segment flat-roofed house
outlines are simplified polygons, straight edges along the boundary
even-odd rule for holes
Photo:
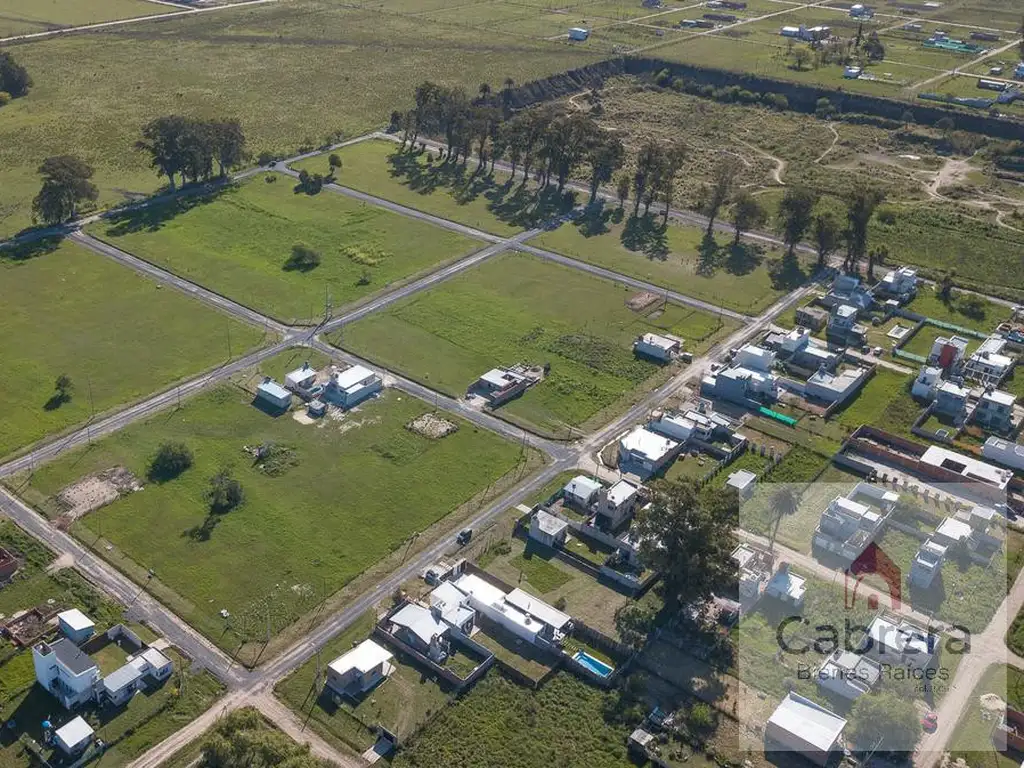
[[[361,365],[355,365],[343,371],[331,373],[326,389],[326,397],[331,400],[346,408],[351,408],[363,400],[380,391],[383,387],[383,382],[381,376],[368,368]]]
[[[986,386],[996,386],[1010,373],[1014,364],[1014,359],[1004,353],[1007,341],[1000,336],[991,336],[983,342],[975,352],[968,358],[964,368],[964,374],[967,378],[977,381]]]
[[[853,700],[866,693],[880,680],[882,667],[876,662],[851,651],[837,649],[819,668],[815,676],[817,685],[823,689],[837,694],[847,699]]]
[[[521,373],[512,370],[501,368],[494,368],[481,375],[478,379],[470,388],[470,393],[476,393],[487,399],[492,406],[497,406],[519,395],[529,387],[530,381],[528,377]]]
[[[933,537],[929,537],[918,549],[911,564],[911,568],[908,579],[912,585],[925,589],[929,589],[936,579],[941,573],[941,569],[946,557],[948,547]]]
[[[602,487],[601,482],[583,475],[578,475],[570,480],[563,488],[563,501],[578,509],[587,510],[595,502]]]
[[[968,456],[947,449],[940,446],[932,445],[921,456],[919,460],[924,464],[941,468],[960,475],[966,480],[971,480],[1001,492],[1005,492],[1013,473],[1008,470],[998,468]]]
[[[635,354],[661,362],[671,362],[682,349],[682,339],[671,336],[650,333],[646,333],[637,337],[634,343],[633,348]]]
[[[1024,445],[995,437],[988,437],[981,451],[985,457],[1000,464],[1019,470],[1024,470]]]
[[[864,637],[859,653],[884,665],[901,666],[923,669],[929,666],[936,651],[938,638],[927,630],[901,617],[881,613],[872,620]]]
[[[630,471],[634,471],[642,477],[656,474],[678,455],[680,443],[653,432],[642,426],[637,426],[623,437],[619,443],[619,457],[620,465],[626,465]]]
[[[69,756],[76,756],[85,751],[92,742],[94,735],[92,727],[81,716],[77,716],[54,732],[54,741],[60,750]]]
[[[1016,397],[1010,393],[998,390],[988,390],[983,393],[973,413],[973,418],[975,422],[992,431],[1007,432],[1012,428],[1012,420]]]
[[[265,377],[263,381],[257,386],[257,399],[262,401],[277,409],[286,409],[290,407],[292,402],[292,393],[286,389],[269,377]]]
[[[595,508],[599,524],[603,528],[612,530],[616,529],[634,515],[640,499],[639,488],[625,480],[619,480],[609,488],[600,490]]]
[[[847,721],[829,710],[798,694],[790,692],[777,707],[765,725],[764,734],[766,751],[777,749],[797,753],[816,764],[824,766],[834,753],[842,749],[842,737]]]
[[[103,678],[100,690],[104,699],[111,704],[118,706],[127,703],[142,686],[143,673],[135,666],[126,664]]]
[[[57,615],[59,628],[62,634],[76,644],[80,644],[92,636],[95,630],[95,623],[79,609],[73,608],[62,612]]]
[[[391,652],[371,639],[367,639],[341,656],[333,660],[328,666],[326,686],[341,695],[357,698],[371,689],[387,678],[395,668],[391,663],[393,656]]]
[[[529,533],[530,538],[549,547],[560,547],[565,545],[568,529],[568,525],[566,521],[539,508],[531,517]]]
[[[285,379],[285,387],[296,392],[303,393],[314,385],[316,381],[317,373],[315,369],[311,367],[307,360],[301,367],[286,374]]]

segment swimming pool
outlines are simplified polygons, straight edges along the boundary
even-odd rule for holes
[[[573,656],[573,659],[594,673],[602,677],[607,677],[614,671],[614,667],[607,664],[581,650]]]

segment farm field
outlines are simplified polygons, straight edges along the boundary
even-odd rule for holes
[[[515,684],[492,671],[453,707],[446,708],[414,742],[399,753],[392,762],[398,768],[425,768],[442,765],[471,765],[477,768],[533,768],[557,763],[559,755],[572,757],[564,765],[594,768],[627,768],[633,764],[626,755],[626,739],[633,726],[607,720],[603,714],[604,692],[579,680],[566,672],[558,673],[537,692]]]
[[[429,163],[426,154],[399,153],[400,145],[388,140],[371,140],[340,148],[337,153],[344,163],[337,183],[391,201],[497,235],[511,236],[530,226],[542,224],[550,217],[571,207],[567,201],[552,200],[554,195],[538,196],[534,188],[519,184],[506,184],[507,177],[476,174],[473,165],[454,167]],[[320,155],[292,164],[296,170],[325,173],[328,169],[327,155]]]
[[[0,38],[15,35],[44,31],[61,27],[172,12],[172,7],[142,0],[96,0],[86,3],[70,0],[42,0],[38,3],[31,0],[5,0],[0,12]]]
[[[560,43],[501,36],[487,38],[475,30],[311,0],[300,0],[168,20],[156,25],[140,24],[110,32],[55,38],[19,47],[16,56],[36,83],[29,95],[7,104],[0,132],[0,167],[5,168],[0,193],[0,235],[7,236],[30,224],[30,202],[40,186],[35,171],[44,158],[73,150],[94,166],[103,206],[152,192],[163,183],[149,167],[147,158],[133,149],[143,124],[158,116],[178,113],[237,118],[245,129],[250,153],[292,153],[301,145],[316,147],[340,133],[350,137],[385,126],[390,112],[411,102],[410,72],[451,85],[460,84],[473,91],[485,80],[498,88],[507,76],[520,83],[594,61],[600,55]],[[385,45],[392,53],[379,55]]]
[[[294,179],[270,172],[202,199],[189,198],[96,223],[89,230],[97,237],[193,281],[290,324],[313,324],[323,319],[325,295],[336,309],[480,247],[478,241],[327,191],[311,196],[293,191]],[[290,265],[292,247],[301,243],[321,254],[321,264],[307,271]]]
[[[564,434],[569,426],[581,426],[607,408],[617,406],[665,370],[635,357],[630,346],[639,333],[661,329],[686,339],[686,348],[699,352],[734,326],[710,314],[674,305],[655,306],[636,313],[625,304],[636,292],[608,281],[525,254],[507,252],[474,269],[357,322],[332,337],[333,343],[459,398],[478,377],[491,368],[522,363],[552,366],[545,379],[505,405],[499,411],[553,433]]]
[[[50,515],[56,511],[53,495],[81,478],[113,466],[124,466],[143,479],[159,445],[182,441],[194,454],[194,465],[173,480],[146,482],[146,491],[125,496],[80,520],[72,530],[116,565],[128,571],[153,568],[157,575],[147,588],[210,638],[230,649],[254,636],[265,640],[269,622],[275,634],[418,533],[459,507],[515,467],[522,448],[456,419],[459,431],[434,441],[408,430],[405,425],[429,410],[428,404],[389,390],[339,419],[328,417],[314,426],[285,415],[274,417],[251,405],[252,393],[233,385],[224,385],[186,403],[181,409],[140,423],[37,470],[23,494]],[[212,511],[206,494],[212,476],[224,470],[241,483],[245,498],[240,507],[222,515]],[[277,357],[262,369],[279,379],[304,358],[295,352]],[[244,448],[274,445],[277,453],[258,464]],[[227,622],[219,614],[223,608],[231,613]]]
[[[0,457],[88,419],[93,411],[98,414],[161,389],[229,359],[229,349],[237,357],[266,340],[262,331],[238,322],[170,288],[165,288],[125,267],[67,240],[58,244],[52,240],[10,251],[0,251],[0,306],[5,307],[0,327]],[[64,373],[72,379],[71,399],[62,401],[55,394],[55,380]]]
[[[615,222],[610,217],[600,234],[591,234],[595,228],[586,224],[564,224],[556,230],[546,232],[532,242],[543,248],[672,289],[713,304],[748,314],[756,314],[768,307],[787,291],[774,285],[767,266],[769,258],[747,242],[734,249],[728,236],[718,236],[713,253],[702,246],[703,231],[698,228],[671,224],[663,230],[660,218],[631,219],[624,224]]]

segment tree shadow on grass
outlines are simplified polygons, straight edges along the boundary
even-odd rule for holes
[[[647,215],[642,217],[632,216],[628,219],[622,233],[621,240],[624,247],[632,251],[639,251],[652,260],[666,261],[669,251],[667,240],[667,225],[658,222],[653,216]]]
[[[798,260],[784,257],[771,264],[770,275],[773,288],[777,290],[791,290],[801,285],[806,281],[808,276],[801,267]]]
[[[237,187],[229,184],[216,187],[215,189],[197,195],[182,195],[169,201],[112,215],[109,219],[110,224],[104,234],[111,237],[118,237],[133,233],[158,231],[169,221],[196,208],[216,201],[220,196]]]
[[[603,201],[598,201],[593,205],[587,208],[584,214],[576,222],[577,231],[584,237],[591,237],[606,234],[609,230],[609,222],[616,223],[616,213],[621,221],[622,213],[621,209],[610,209],[605,207]]]
[[[751,273],[761,264],[763,257],[762,247],[742,241],[738,243],[734,242],[728,246],[724,267],[729,274],[740,276]]]
[[[22,263],[53,252],[59,247],[63,239],[63,235],[55,235],[34,240],[8,248],[0,249],[0,262]]]
[[[709,277],[713,275],[719,266],[721,248],[711,234],[705,232],[698,249],[698,253],[697,266],[696,270],[698,275]]]
[[[50,412],[58,409],[63,405],[71,400],[71,396],[65,393],[55,392],[43,405],[43,410]]]

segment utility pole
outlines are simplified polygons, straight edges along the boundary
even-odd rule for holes
[[[232,353],[232,349],[230,331],[230,322],[229,320],[226,327],[227,329],[227,337],[228,357],[229,361],[233,357]]]
[[[87,427],[87,436],[88,442],[91,446],[92,441],[91,434],[91,425],[95,418],[95,408],[91,383],[91,377],[87,375],[87,381],[89,394],[91,415]]]

